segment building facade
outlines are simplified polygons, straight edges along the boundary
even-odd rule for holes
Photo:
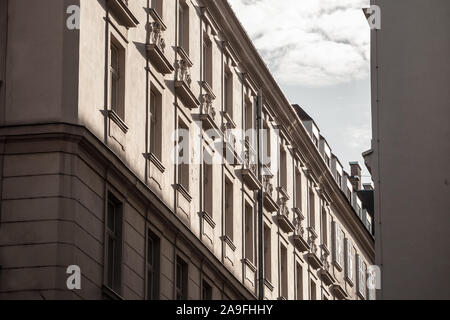
[[[405,1],[375,0],[371,3],[381,9],[381,29],[372,31],[371,39],[372,107],[372,149],[364,154],[367,167],[371,172],[375,186],[376,260],[381,269],[381,289],[379,299],[450,299],[450,291],[447,285],[450,281],[450,250],[449,241],[450,227],[449,210],[450,206],[449,187],[450,157],[449,87],[450,81],[450,46],[449,29],[450,2],[443,0],[434,0],[426,3],[419,0]]]
[[[226,1],[166,0],[78,0],[4,1],[0,1],[0,124],[0,202],[0,299],[264,299],[277,300],[373,299],[374,291],[367,288],[367,267],[374,264],[373,228],[350,179],[324,139],[313,121],[303,117],[300,107],[290,105]],[[79,266],[82,277],[81,290],[68,290],[68,266]],[[259,128],[263,134],[250,134]]]

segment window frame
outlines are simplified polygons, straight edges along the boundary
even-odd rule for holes
[[[122,254],[123,246],[123,213],[124,207],[123,202],[110,191],[107,194],[106,203],[107,207],[105,211],[105,238],[104,253],[105,257],[104,270],[104,283],[106,287],[118,295],[120,295],[122,290],[122,262],[123,252]],[[114,229],[111,228],[110,223],[110,211],[111,207],[114,208],[113,217]],[[113,250],[111,251],[111,241],[113,245]]]

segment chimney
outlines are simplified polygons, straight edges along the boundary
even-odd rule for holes
[[[349,178],[353,186],[354,190],[358,191],[362,189],[361,172],[361,168],[358,162],[351,162],[350,165],[351,172],[350,173],[350,178]]]

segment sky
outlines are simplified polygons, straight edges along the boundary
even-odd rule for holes
[[[363,171],[363,183],[370,182],[369,173],[365,167],[361,154],[370,148],[371,133],[370,78],[370,29],[361,9],[369,6],[369,0],[228,0],[236,14],[289,101],[300,105],[313,117],[334,153],[348,171],[350,162],[359,161]]]

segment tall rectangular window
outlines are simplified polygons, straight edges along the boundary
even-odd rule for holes
[[[287,299],[288,297],[288,275],[287,268],[288,264],[287,257],[287,249],[284,245],[280,245],[280,254],[281,262],[280,266],[281,284],[281,295],[282,297]]]
[[[226,235],[229,239],[233,241],[234,239],[234,232],[233,227],[234,229],[233,205],[233,185],[231,181],[227,178],[225,180],[225,231]]]
[[[323,206],[321,215],[322,233],[322,243],[326,246],[328,246],[328,225],[327,212],[325,208]]]
[[[150,103],[149,118],[150,134],[149,138],[150,144],[150,153],[154,155],[159,160],[161,160],[162,154],[162,100],[162,96],[154,87],[150,91]]]
[[[297,272],[296,284],[297,300],[303,300],[303,270],[301,264],[297,262],[296,265],[296,274]]]
[[[208,39],[206,38],[203,43],[203,81],[205,81],[212,89],[213,85],[212,81],[213,79],[213,70],[212,61],[213,63],[212,54],[212,42]]]
[[[159,299],[159,289],[160,281],[159,283],[160,275],[160,239],[154,234],[149,230],[148,233],[147,256],[147,300],[155,300]]]
[[[287,159],[286,152],[282,146],[281,145],[280,154],[280,186],[285,190],[287,190]]]
[[[117,293],[120,293],[121,289],[121,271],[122,249],[122,228],[123,206],[121,202],[111,194],[109,194],[107,202],[106,223],[106,239],[105,244],[106,248],[106,283],[108,287]]]
[[[354,249],[349,239],[345,239],[345,274],[348,280],[350,280],[353,284],[354,278]]]
[[[125,92],[125,50],[116,39],[111,36],[110,53],[109,78],[109,98],[110,110],[114,111],[123,121],[125,117],[125,102],[124,98]]]
[[[188,266],[187,264],[184,260],[179,257],[177,257],[176,264],[176,300],[187,300],[188,298]]]
[[[255,129],[254,128],[254,118],[253,103],[248,99],[246,99],[245,102],[245,127],[246,131]]]
[[[309,191],[309,213],[310,227],[315,228],[315,196],[314,192],[311,187]]]
[[[253,209],[250,205],[246,203],[245,208],[245,258],[251,262],[254,263],[254,232],[253,213]]]
[[[264,278],[270,282],[272,281],[271,256],[271,251],[272,253],[271,246],[271,231],[270,227],[265,224],[264,227]]]
[[[367,266],[363,259],[360,255],[357,255],[358,278],[357,287],[359,295],[364,298],[366,293],[366,276]]]
[[[271,133],[269,125],[267,121],[264,121],[263,124],[262,140],[263,140],[262,144],[263,152],[263,164],[269,166],[271,162]]]
[[[342,268],[343,264],[343,233],[342,231],[336,222],[334,222],[334,250],[333,249],[334,255],[334,261],[338,266],[338,267]]]
[[[314,281],[312,280],[310,280],[310,284],[311,288],[310,289],[311,291],[310,296],[310,300],[317,300],[317,294],[316,285]]]
[[[233,77],[231,71],[226,67],[224,78],[224,104],[225,112],[231,117],[229,118],[233,118]]]
[[[212,299],[212,287],[208,282],[204,281],[202,283],[202,300],[207,301],[211,301]]]
[[[205,210],[212,219],[213,217],[213,170],[212,159],[210,155],[205,150],[204,152],[205,156],[205,160],[203,166],[203,170],[204,182],[203,186],[204,190],[203,205],[204,203],[204,212]]]
[[[186,191],[189,191],[190,185],[189,181],[190,177],[189,166],[190,159],[189,154],[190,147],[189,136],[189,128],[180,118],[178,127],[179,131],[178,146],[179,144],[178,155],[178,184],[182,186]]]
[[[301,174],[299,170],[297,168],[295,171],[295,207],[301,210],[302,210],[302,183]]]
[[[179,47],[180,47],[187,53],[189,53],[189,8],[185,1],[183,0],[179,0],[179,10],[178,19],[179,17],[178,26],[178,33]]]

